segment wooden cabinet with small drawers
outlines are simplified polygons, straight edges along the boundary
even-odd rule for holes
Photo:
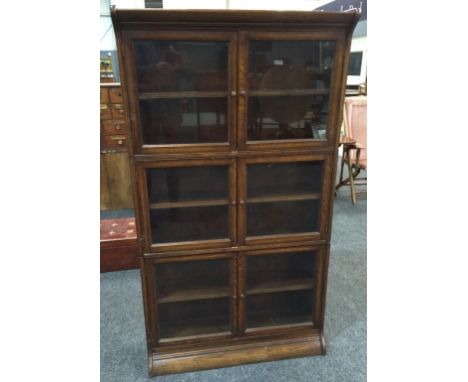
[[[118,150],[127,151],[127,119],[125,110],[123,104],[122,90],[121,89],[120,84],[101,84],[100,94],[101,100],[100,110],[101,136],[101,150]]]
[[[100,93],[100,108],[101,160],[101,210],[107,210],[126,209],[133,208],[129,170],[128,147],[127,136],[128,132],[126,116],[120,84],[101,84]]]

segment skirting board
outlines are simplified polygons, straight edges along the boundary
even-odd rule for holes
[[[278,360],[283,359],[315,355],[326,355],[325,342],[322,335],[317,334],[299,338],[275,340],[269,340],[261,342],[228,345],[202,349],[195,351],[189,351],[174,353],[159,354],[156,352],[149,353],[149,376],[156,376],[177,373],[233,366],[243,364]]]

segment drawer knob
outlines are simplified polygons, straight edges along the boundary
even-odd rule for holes
[[[118,144],[121,145],[123,144],[123,140],[118,140]]]

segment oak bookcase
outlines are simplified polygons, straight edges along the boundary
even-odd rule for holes
[[[358,12],[340,13],[286,11],[170,10],[122,10],[113,8],[112,14],[117,40],[125,105],[128,111],[129,148],[140,257],[150,376],[325,353],[323,328],[337,153],[351,35],[359,17]]]

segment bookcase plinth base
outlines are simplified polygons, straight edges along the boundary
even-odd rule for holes
[[[176,353],[170,353],[160,354],[153,352],[149,354],[149,372],[150,376],[154,376],[177,373],[233,366],[243,364],[278,360],[282,359],[325,354],[324,342],[322,337],[319,334],[300,338],[276,340],[272,340],[250,343],[237,344],[228,346],[215,346],[194,351],[180,351]]]

